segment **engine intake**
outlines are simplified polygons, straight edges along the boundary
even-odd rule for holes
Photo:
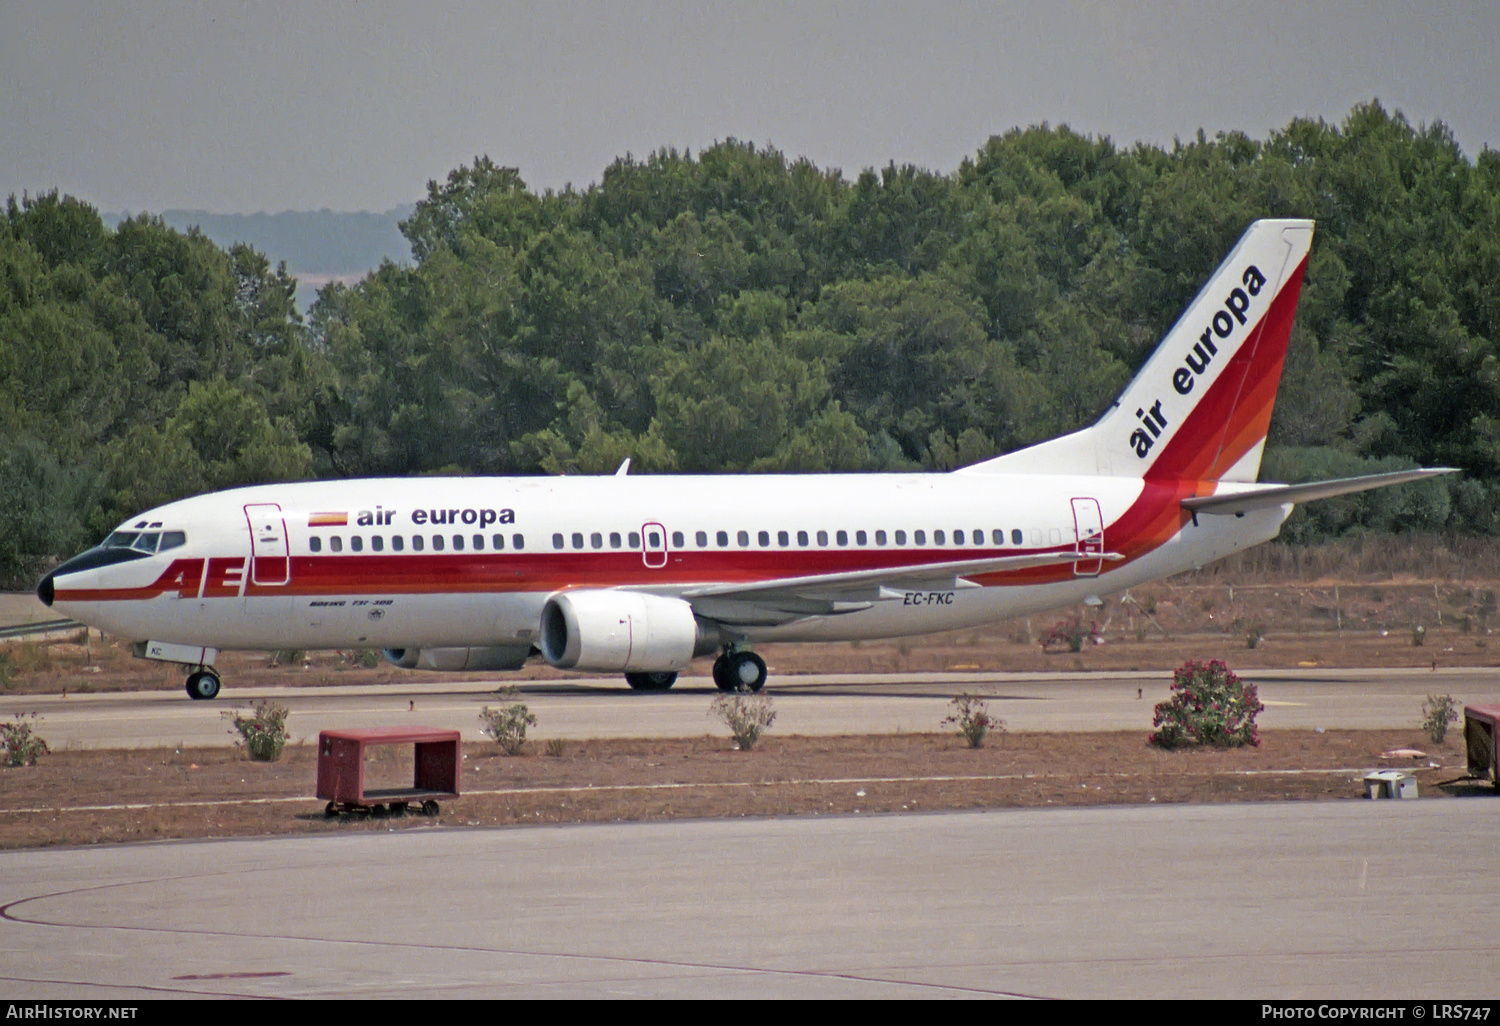
[[[686,668],[694,656],[711,652],[718,646],[717,632],[705,631],[694,616],[690,604],[680,599],[627,591],[582,589],[553,595],[542,610],[540,648],[545,659],[554,667],[598,672],[677,671]]]

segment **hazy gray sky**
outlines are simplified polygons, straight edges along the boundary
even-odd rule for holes
[[[948,172],[994,133],[1047,120],[1127,144],[1239,128],[1259,137],[1301,114],[1340,122],[1353,104],[1376,97],[1416,122],[1445,121],[1469,155],[1500,144],[1500,1],[1305,0],[1301,3],[1050,0],[1046,2],[660,2],[596,3],[426,2],[172,3],[3,0],[0,17],[0,195],[59,188],[110,210],[198,208],[219,212],[320,208],[381,209],[420,198],[427,182],[482,153],[519,170],[533,188],[593,182],[614,157],[669,146],[698,148],[732,135],[852,173],[894,160]]]

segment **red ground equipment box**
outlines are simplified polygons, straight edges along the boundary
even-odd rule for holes
[[[1497,744],[1500,740],[1500,705],[1465,706],[1465,738],[1469,773],[1474,776],[1488,776],[1494,785],[1500,788],[1500,770],[1497,766]]]
[[[425,727],[390,727],[349,730],[322,731],[319,735],[317,797],[328,802],[326,815],[333,816],[341,812],[362,812],[377,815],[404,814],[409,804],[420,801],[423,814],[437,815],[439,800],[458,797],[460,774],[460,731]],[[414,780],[411,788],[365,789],[365,758],[367,746],[414,744]]]

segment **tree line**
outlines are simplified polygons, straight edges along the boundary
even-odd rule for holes
[[[1438,463],[1463,467],[1464,476],[1299,509],[1287,533],[1304,540],[1355,530],[1500,531],[1495,500],[1500,481],[1500,153],[1467,159],[1444,124],[1416,126],[1374,102],[1355,107],[1340,125],[1300,118],[1260,141],[1238,132],[1130,149],[1045,124],[992,137],[951,175],[896,164],[852,176],[734,139],[700,151],[617,158],[588,189],[535,192],[513,170],[481,157],[432,184],[401,229],[414,254],[410,265],[384,264],[355,286],[329,285],[303,319],[294,306],[295,279],[248,245],[223,248],[144,213],[108,229],[89,205],[55,192],[9,201],[0,224],[0,579],[24,588],[50,560],[93,542],[131,513],[187,494],[258,481],[379,475],[605,473],[630,456],[637,472],[946,470],[1074,429],[1098,417],[1253,219],[1310,216],[1319,222],[1261,477],[1289,481]]]

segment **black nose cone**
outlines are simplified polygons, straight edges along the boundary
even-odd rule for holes
[[[54,574],[50,573],[42,579],[37,589],[37,594],[41,601],[50,608],[53,604],[54,598]]]

